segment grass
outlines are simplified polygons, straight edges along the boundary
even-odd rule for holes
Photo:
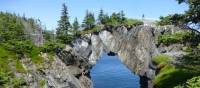
[[[43,88],[45,85],[46,81],[44,80],[39,80],[39,84],[41,88]]]
[[[177,68],[174,66],[166,65],[162,70],[156,77],[154,81],[155,88],[173,88],[173,87],[183,83],[187,80],[197,75],[198,75],[198,73],[192,70],[190,70],[182,68]]]
[[[171,58],[169,56],[165,55],[160,55],[153,57],[153,62],[155,62],[157,64],[166,63],[170,62]]]
[[[18,60],[17,60],[15,65],[16,69],[16,71],[21,73],[25,73],[26,71],[23,66],[21,62]]]
[[[154,57],[153,56],[153,60],[157,65],[158,70],[159,68],[159,74],[157,74],[153,82],[155,86],[155,88],[172,88],[180,84],[182,84],[189,79],[195,76],[198,76],[199,74],[199,72],[193,69],[189,69],[182,66],[176,66],[171,64],[170,65],[171,57],[164,55],[159,55]],[[186,62],[191,62],[192,59],[191,59],[188,61]]]
[[[30,57],[32,61],[36,64],[40,64],[45,61],[44,60],[43,58],[39,56],[41,50],[37,47],[32,47],[32,49],[29,53],[25,53],[29,56],[27,57]]]

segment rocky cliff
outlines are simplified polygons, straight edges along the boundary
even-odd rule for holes
[[[122,62],[134,73],[140,76],[140,80],[141,86],[143,88],[149,88],[153,87],[152,79],[153,80],[155,76],[155,71],[156,69],[152,62],[152,57],[156,55],[158,55],[162,53],[169,54],[172,56],[179,56],[185,53],[181,51],[181,45],[172,45],[165,47],[161,45],[159,45],[157,40],[158,36],[163,34],[167,32],[173,34],[174,32],[185,31],[187,31],[176,27],[170,26],[160,27],[140,26],[135,27],[128,29],[127,28],[122,26],[123,27],[107,27],[105,28],[101,31],[97,33],[88,34],[81,38],[82,39],[77,39],[74,43],[74,50],[81,56],[88,59],[89,63],[93,65],[97,62],[103,51],[108,53],[111,52],[116,53]],[[162,52],[165,51],[167,52]]]
[[[174,57],[178,57],[184,54],[180,48],[184,45],[179,44],[175,44],[167,46],[163,46],[159,44],[157,40],[159,36],[165,33],[169,33],[173,34],[175,32],[184,31],[188,31],[182,29],[171,26],[159,27],[141,26],[133,27],[128,29],[125,27],[122,26],[118,27],[107,27],[103,28],[100,32],[91,33],[85,35],[73,42],[73,47],[66,47],[66,49],[58,51],[55,56],[51,57],[47,54],[41,54],[42,58],[46,58],[45,63],[39,64],[41,65],[36,65],[31,62],[29,58],[25,58],[21,60],[24,66],[29,72],[26,74],[17,74],[23,77],[30,83],[30,87],[34,88],[38,88],[42,86],[46,88],[93,88],[92,82],[89,75],[90,70],[92,67],[98,60],[103,52],[106,52],[112,54],[116,54],[125,65],[134,73],[140,76],[140,80],[141,88],[152,88],[153,86],[152,80],[153,80],[156,74],[156,68],[152,62],[152,57],[156,55],[163,54],[167,54]]]

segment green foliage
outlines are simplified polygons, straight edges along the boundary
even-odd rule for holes
[[[184,3],[186,3],[188,5],[189,9],[187,11],[186,10],[184,14],[175,14],[169,15],[165,17],[160,17],[160,22],[159,20],[158,25],[171,25],[182,26],[186,26],[190,27],[191,25],[191,24],[196,26],[198,29],[200,26],[200,17],[199,19],[200,13],[200,1],[198,0],[175,0],[178,1],[179,4]]]
[[[152,61],[158,64],[165,63],[169,63],[171,59],[169,56],[165,55],[157,55],[159,56],[154,56],[152,60],[154,60]]]
[[[18,60],[17,59],[15,66],[16,67],[16,71],[21,73],[25,73],[26,71],[22,65],[22,63]]]
[[[43,88],[45,85],[46,81],[44,80],[39,80],[40,87]]]
[[[75,38],[80,36],[80,34],[79,30],[80,26],[77,18],[75,18],[73,25],[73,29],[72,34],[73,34]]]
[[[58,28],[56,29],[57,31],[56,30],[57,38],[58,40],[63,43],[67,43],[71,42],[71,38],[69,37],[71,37],[68,32],[68,31],[71,27],[69,20],[68,11],[67,7],[64,3],[63,5],[62,14],[60,20],[58,22]]]
[[[24,79],[20,77],[15,77],[17,78],[12,79],[10,85],[14,86],[12,87],[14,88],[18,88],[24,86],[28,85],[27,84],[26,80],[24,80]]]
[[[195,24],[200,24],[200,17],[199,19],[200,13],[200,1],[198,0],[175,0],[179,2],[179,4],[184,3],[188,4],[189,5],[189,9],[186,11],[184,15],[186,16],[186,22],[191,22]]]
[[[43,45],[42,50],[42,52],[49,53],[51,53],[56,52],[54,51],[58,48],[63,49],[65,46],[65,44],[54,42],[47,42]]]
[[[41,49],[38,47],[33,46],[32,48],[31,46],[31,51],[30,52],[26,52],[26,55],[30,58],[31,58],[32,61],[37,64],[40,64],[45,61],[44,60],[41,56],[39,56],[41,52]]]
[[[187,47],[183,47],[182,50],[186,52],[192,52],[194,50],[189,46],[185,46]]]
[[[93,33],[100,32],[101,28],[101,26],[100,25],[96,25],[91,29],[86,29],[80,32],[81,35],[90,34],[88,33]]]
[[[154,84],[156,88],[171,88],[177,85],[182,83],[186,80],[189,79],[194,76],[198,74],[197,72],[192,70],[180,68],[177,68],[171,65],[166,65],[165,67],[161,69],[161,71],[156,77],[154,81]]]
[[[190,79],[185,83],[181,85],[179,85],[173,88],[199,88],[200,86],[200,76],[196,76],[198,77],[194,77]]]
[[[161,16],[160,19],[161,20],[157,22],[157,25],[161,25],[162,26],[167,25],[171,25],[182,26],[184,23],[184,18],[185,20],[184,15],[180,14],[172,14],[174,15],[169,15],[165,17]]]
[[[86,15],[83,22],[82,26],[86,29],[90,29],[95,26],[95,18],[93,13],[86,11]]]
[[[174,34],[168,34],[160,35],[158,38],[158,42],[160,43],[164,43],[162,44],[167,45],[177,43],[189,43],[189,42],[194,44],[198,43],[199,39],[199,35],[196,34],[192,32],[178,32]]]
[[[200,49],[200,44],[198,44],[197,48]]]
[[[142,25],[144,23],[142,21],[135,19],[127,19],[124,24],[127,26],[133,26]]]
[[[56,36],[54,33],[54,31],[48,30],[44,30],[43,32],[43,36],[46,42],[47,41],[51,41],[55,40],[55,36]]]
[[[172,65],[170,62],[173,60],[168,56],[164,55],[160,55],[153,57],[153,61],[157,64],[157,69],[159,72],[156,76],[153,82],[155,88],[172,88],[176,86],[178,87],[175,88],[187,88],[189,87],[185,87],[177,86],[178,85],[182,84],[187,80],[195,76],[198,76],[200,72],[199,70],[197,70],[199,67],[199,55],[189,54],[187,55],[186,55],[180,59],[182,61],[177,61],[183,63],[180,65]],[[190,88],[194,88],[196,87],[192,87]]]

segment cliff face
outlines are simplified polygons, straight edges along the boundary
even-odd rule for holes
[[[92,82],[89,75],[89,72],[92,67],[99,59],[103,52],[108,52],[116,53],[121,61],[134,73],[140,76],[140,83],[142,88],[152,88],[153,86],[152,80],[154,79],[155,75],[155,71],[156,69],[152,62],[152,56],[158,55],[162,53],[167,54],[171,56],[177,57],[185,53],[181,51],[182,44],[177,44],[166,46],[158,45],[157,40],[158,36],[166,32],[169,33],[173,33],[179,31],[185,31],[178,28],[172,26],[164,27],[159,27],[139,26],[128,29],[122,26],[123,27],[108,27],[103,29],[97,33],[88,34],[77,40],[73,42],[73,47],[67,47],[66,49],[59,51],[55,57],[52,56],[53,60],[49,59],[49,55],[41,54],[43,58],[46,58],[45,63],[38,65],[33,64],[28,58],[21,59],[25,68],[30,71],[28,74],[21,74],[28,82],[32,88],[36,88],[41,87],[41,80],[44,80],[43,86],[46,88],[52,87],[50,88],[93,88]]]
[[[161,34],[165,32],[174,33],[172,32],[179,31],[183,31],[182,29],[176,28],[172,26],[155,28],[156,27],[142,26],[137,26],[139,27],[134,27],[130,29],[128,29],[125,27],[120,27],[110,28],[108,27],[102,30],[101,32],[97,33],[89,34],[80,39],[79,39],[75,42],[74,43],[74,50],[81,56],[85,58],[88,58],[89,63],[93,65],[97,62],[103,51],[104,52],[110,52],[117,53],[117,54],[122,62],[134,73],[140,76],[140,79],[141,87],[146,88],[146,87],[150,88],[153,87],[152,80],[154,79],[155,75],[155,67],[152,63],[152,57],[159,54],[163,52],[163,50],[168,52],[169,53],[173,51],[173,53],[176,52],[180,51],[181,48],[176,47],[181,45],[174,46],[176,45],[174,45],[166,47],[159,46],[157,42],[157,37]],[[178,56],[184,53],[181,52],[176,55]]]
[[[39,64],[35,64],[32,62],[31,62],[30,58],[24,58],[21,60],[23,64],[23,65],[28,72],[27,74],[22,74],[18,73],[18,77],[22,77],[27,81],[28,85],[29,88],[93,88],[92,82],[87,74],[91,66],[88,62],[87,59],[83,58],[78,55],[77,55],[72,51],[73,50],[68,48],[68,50],[64,50],[59,52],[56,56],[50,58],[48,54],[41,54],[41,56],[45,59],[44,63]]]

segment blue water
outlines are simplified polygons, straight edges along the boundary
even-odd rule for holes
[[[107,54],[103,54],[99,61],[97,61],[97,63],[92,69],[90,74],[93,82],[94,88],[138,88],[140,87],[139,82],[139,77],[135,75],[124,65],[121,62],[118,58],[117,56],[107,56]]]

